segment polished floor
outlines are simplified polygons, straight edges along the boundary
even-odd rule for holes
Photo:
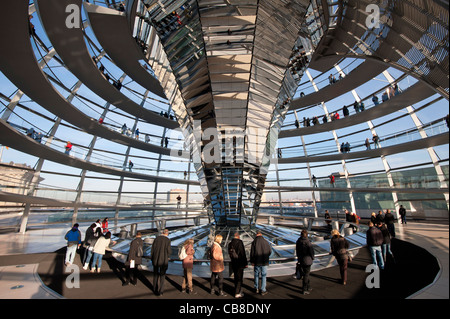
[[[146,271],[137,287],[128,286],[121,289],[122,275],[113,258],[105,258],[106,270],[100,274],[81,273],[81,279],[87,292],[82,289],[63,290],[62,285],[63,266],[55,267],[63,259],[65,242],[63,237],[67,229],[53,228],[31,230],[24,234],[0,234],[0,298],[40,299],[51,298],[82,298],[99,283],[117,288],[108,290],[111,295],[107,298],[157,298],[151,291],[152,273]],[[397,225],[397,242],[402,244],[393,245],[399,255],[403,255],[405,267],[414,267],[414,260],[409,260],[410,256],[405,255],[405,251],[417,245],[436,258],[440,269],[428,284],[416,291],[404,293],[400,298],[428,299],[449,299],[449,225],[410,222],[406,225]],[[306,297],[316,299],[365,298],[361,294],[361,289],[367,276],[364,270],[370,259],[367,251],[363,249],[349,268],[349,275],[356,279],[343,289],[338,283],[338,269],[334,267],[313,273],[312,282],[317,287],[316,292]],[[252,283],[248,278],[244,282],[247,299],[283,299],[302,298],[299,292],[300,284],[287,275],[268,279],[271,295],[262,297],[252,294]],[[168,276],[168,294],[163,298],[174,299],[187,298],[179,292],[181,276]],[[196,299],[209,299],[217,297],[209,295],[209,278],[195,278],[196,284],[201,287],[198,294],[188,298]],[[232,282],[229,278],[225,281],[228,298],[232,298]],[[102,294],[95,295],[90,298],[105,298]],[[367,297],[371,294],[378,298],[383,297],[371,292]],[[56,284],[60,290],[51,287]],[[402,285],[408,285],[405,280]],[[12,287],[23,286],[17,289]],[[96,283],[96,278],[101,280]],[[82,225],[82,229],[88,225]]]

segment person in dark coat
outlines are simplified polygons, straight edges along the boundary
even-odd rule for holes
[[[153,284],[154,292],[158,295],[163,295],[163,290],[165,281],[165,277],[168,266],[168,262],[172,251],[171,246],[171,241],[168,237],[169,232],[166,228],[162,234],[157,237],[154,241],[152,246],[150,258],[152,262],[154,275],[153,280]]]
[[[382,255],[381,245],[383,244],[384,240],[382,232],[371,222],[369,222],[369,228],[366,233],[366,242],[371,254],[372,264],[377,265],[380,269],[384,269],[384,261]]]
[[[296,241],[296,252],[298,260],[302,270],[303,278],[303,294],[309,294],[311,290],[309,276],[311,268],[315,255],[313,247],[311,243],[308,238],[308,234],[307,230],[302,230],[300,238]]]
[[[393,214],[391,213],[389,209],[387,209],[385,214],[384,221],[391,235],[391,236],[395,238],[395,218]]]
[[[343,113],[344,117],[347,117],[349,115],[349,111],[346,105],[345,107],[344,105],[343,109]]]
[[[263,295],[267,294],[266,285],[267,266],[269,265],[269,258],[272,250],[270,244],[266,241],[262,235],[261,231],[257,231],[256,236],[251,246],[250,258],[250,262],[254,267],[254,286],[256,293],[262,292],[260,293]],[[261,275],[261,291],[259,288],[259,278]]]
[[[404,205],[400,205],[399,212],[400,217],[401,215],[401,223],[406,225],[407,224],[406,219],[406,209],[402,206]]]
[[[377,216],[375,212],[372,212],[370,220],[374,225],[377,224]]]
[[[340,271],[341,279],[341,283],[346,286],[347,278],[348,257],[348,253],[349,243],[345,238],[341,236],[338,230],[333,230],[331,233],[332,237],[330,241],[331,254],[335,257],[338,263]]]
[[[140,232],[137,232],[136,237],[130,244],[130,247],[126,263],[125,263],[127,270],[127,278],[123,285],[124,286],[130,284],[137,285],[137,279],[139,275],[139,266],[142,262],[143,250],[143,241],[141,238],[142,236]]]
[[[328,210],[325,210],[324,218],[326,219],[326,223],[329,229],[330,227],[331,229],[331,221],[332,223],[331,219],[332,219],[330,214]]]
[[[373,223],[375,224],[373,225],[378,224],[384,223],[384,216],[382,211],[380,211],[382,210],[378,211],[378,213],[376,217],[376,223]]]
[[[95,235],[94,229],[96,228],[96,224],[94,223],[89,227],[88,227],[85,233],[85,239],[83,243],[84,252],[82,264],[85,266],[83,267],[86,271],[89,261],[86,263],[88,255],[88,253],[92,251],[92,248],[90,251],[89,248],[94,246],[97,239]]]
[[[233,270],[234,275],[235,293],[235,297],[239,298],[243,297],[242,288],[244,269],[248,267],[248,263],[244,246],[243,242],[240,238],[240,233],[236,232],[233,239],[231,241],[228,246],[228,250],[229,256],[231,260],[231,266]]]
[[[386,259],[387,253],[389,253],[395,262],[393,254],[391,250],[391,235],[388,229],[387,228],[386,224],[381,224],[379,227],[380,231],[382,232],[383,236],[382,252],[384,263],[386,263]]]

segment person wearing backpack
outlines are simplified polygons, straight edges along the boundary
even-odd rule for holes
[[[194,294],[193,287],[192,275],[195,249],[194,251],[194,239],[188,239],[183,245],[180,251],[179,255],[179,259],[182,260],[183,272],[182,293],[186,292],[187,287],[189,294]]]
[[[231,260],[231,265],[234,275],[235,294],[235,298],[239,298],[243,297],[242,287],[243,279],[244,269],[248,267],[248,263],[243,242],[240,238],[240,233],[236,232],[233,239],[231,241],[228,246],[228,250],[229,256]]]
[[[135,287],[137,283],[137,279],[139,275],[139,266],[142,262],[143,250],[143,240],[141,239],[142,235],[141,232],[137,232],[136,237],[130,244],[130,248],[125,265],[127,269],[127,276],[126,280],[123,284],[123,286],[129,285],[131,282]]]

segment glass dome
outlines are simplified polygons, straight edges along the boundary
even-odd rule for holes
[[[259,218],[278,215],[322,217],[325,210],[338,217],[347,209],[367,219],[373,211],[389,209],[397,211],[402,204],[416,217],[448,218],[448,12],[435,1],[303,1],[173,1],[131,0],[125,1],[35,0],[31,1],[9,1],[3,7],[1,35],[5,45],[0,54],[1,88],[0,127],[1,213],[2,229],[20,231],[41,226],[110,217],[117,223],[144,222],[160,217],[200,217],[219,228],[255,226]]]

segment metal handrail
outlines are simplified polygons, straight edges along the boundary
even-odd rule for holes
[[[337,220],[321,218],[311,217],[289,217],[289,219],[295,219],[306,218],[313,221],[338,221],[343,225],[339,228],[343,229],[345,225],[357,227],[359,232],[361,228],[365,228],[366,227],[361,225],[341,220]],[[269,259],[269,263],[274,262],[284,262],[293,261],[297,260],[297,257],[278,257]],[[211,261],[208,259],[194,259],[194,263],[208,263]],[[332,252],[326,252],[328,253],[323,253],[315,255],[315,258],[330,256]],[[347,251],[355,251],[361,249],[367,245],[363,245],[361,246],[355,247],[347,249]],[[181,262],[182,260],[178,258],[173,258],[168,261],[175,262]],[[230,263],[232,259],[226,258],[228,259],[224,259],[224,263]],[[143,259],[150,261],[150,256],[142,256]],[[110,248],[110,250],[122,255],[126,255],[123,253],[115,251]],[[189,218],[179,218],[182,219],[191,219]],[[278,217],[284,217],[282,216],[275,216]],[[174,220],[176,219],[171,219]]]

